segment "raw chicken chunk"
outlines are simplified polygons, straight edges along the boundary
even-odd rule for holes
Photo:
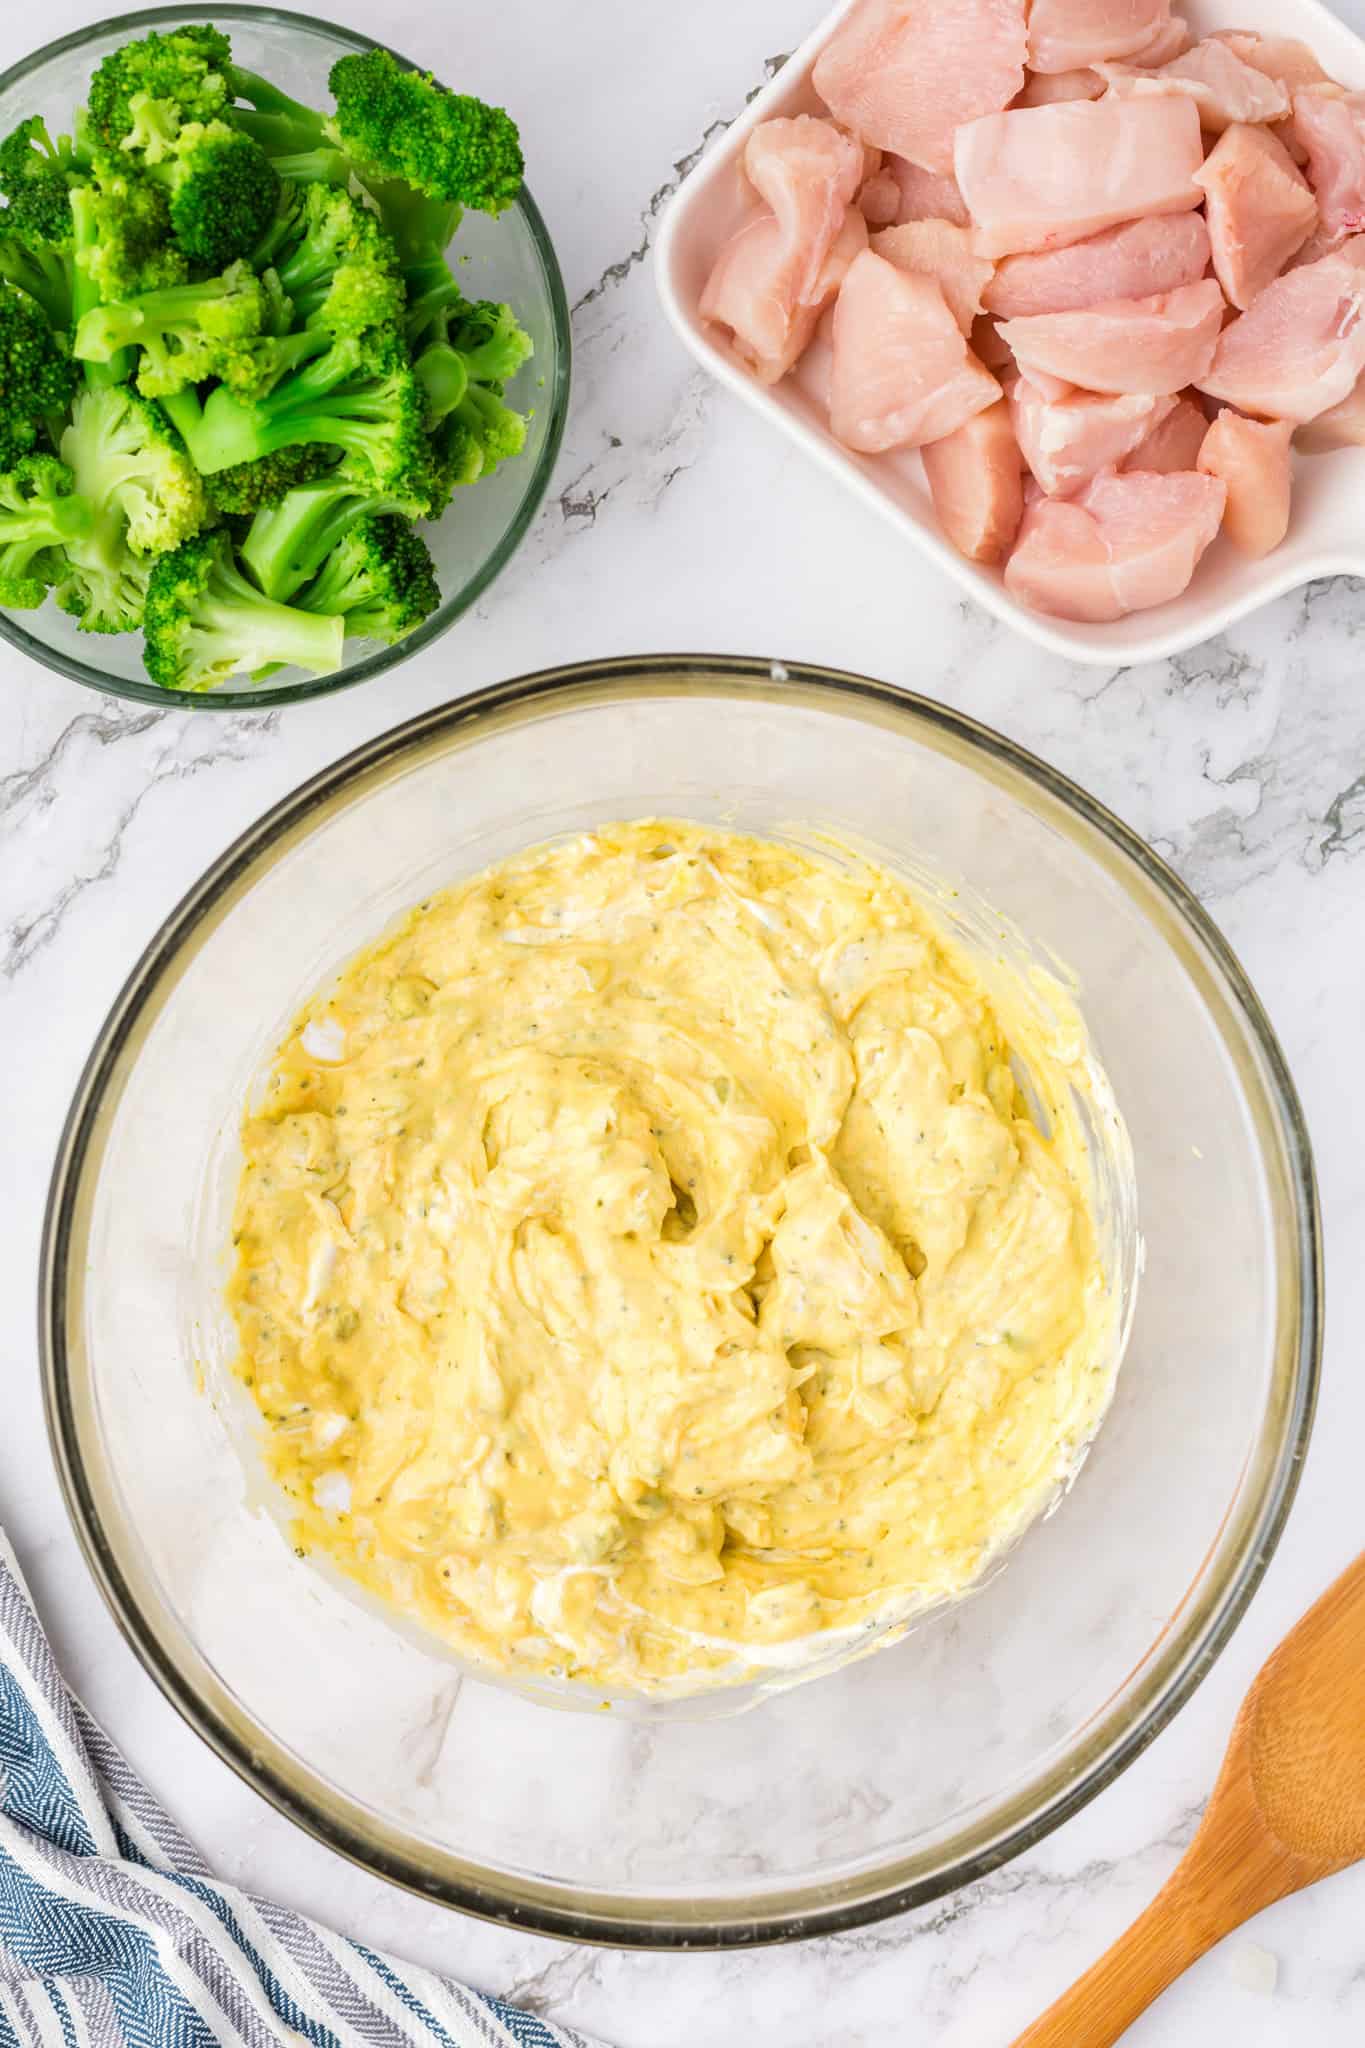
[[[761,384],[774,384],[791,369],[813,334],[823,306],[835,294],[853,258],[867,247],[867,227],[858,209],[850,206],[823,267],[816,303],[802,305],[795,300],[787,238],[775,215],[766,209],[756,212],[724,245],[698,302],[701,319],[729,329],[735,353]]]
[[[991,564],[1000,562],[1013,544],[1023,513],[1022,464],[1006,405],[999,401],[980,412],[947,437],[924,446],[921,453],[936,515],[949,541],[970,560]]]
[[[1264,424],[1225,409],[1208,429],[1198,457],[1198,470],[1224,482],[1227,494],[1223,525],[1229,539],[1243,552],[1256,557],[1267,555],[1284,540],[1289,524],[1291,496],[1291,424],[1282,420]]]
[[[1131,612],[1167,602],[1186,589],[1199,559],[1218,531],[1227,492],[1221,480],[1197,474],[1159,475],[1134,472],[1100,475],[1074,500],[1041,499],[1026,510],[1017,544],[1005,567],[1005,585],[1017,599],[1040,611],[1090,623],[1109,623]]]
[[[1088,67],[1055,73],[1031,73],[1014,105],[1025,108],[1079,100],[1093,100],[1102,96],[1106,89],[1106,82],[1097,70]]]
[[[1307,176],[1317,198],[1323,235],[1328,244],[1365,227],[1365,94],[1336,97],[1312,87],[1294,94],[1294,130],[1307,155]]]
[[[814,87],[839,122],[867,141],[904,156],[930,171],[951,169],[954,130],[963,122],[1007,106],[1023,86],[1026,49],[1023,0],[859,0],[817,59],[813,73]]]
[[[936,281],[902,270],[867,249],[850,266],[834,310],[831,385],[831,429],[838,440],[862,453],[941,440],[1000,397],[1000,385],[972,355]]]
[[[1170,0],[1033,0],[1029,18],[1028,63],[1033,72],[1058,73],[1112,59],[1134,57],[1161,33],[1170,17]]]
[[[1125,470],[1165,474],[1194,470],[1210,422],[1202,408],[1192,400],[1182,396],[1174,401],[1169,412],[1157,422],[1120,466]]]
[[[1013,429],[1022,455],[1032,475],[1049,496],[1065,497],[1075,494],[1103,469],[1117,466],[1145,440],[1151,430],[1173,409],[1175,402],[1171,397],[1146,395],[1106,396],[1078,390],[1055,401],[1047,400],[1028,377],[1019,377],[1009,388],[1008,401]]]
[[[899,219],[901,199],[899,183],[893,170],[883,167],[866,179],[858,195],[858,205],[869,227],[884,227],[895,223]]]
[[[1215,273],[1229,303],[1243,310],[1265,289],[1312,232],[1318,217],[1317,199],[1280,142],[1264,129],[1235,123],[1224,132],[1195,178],[1206,194],[1206,213]]]
[[[827,121],[803,115],[766,121],[753,130],[745,147],[744,168],[751,184],[774,213],[783,232],[792,269],[791,288],[796,303],[806,305],[819,301],[822,269],[865,175],[862,145]]]
[[[966,335],[982,309],[982,292],[993,276],[994,264],[973,253],[970,231],[943,220],[904,223],[881,231],[870,238],[871,249],[900,268],[932,277],[940,284],[945,300]]]
[[[1333,83],[1308,45],[1294,38],[1264,35],[1248,31],[1214,31],[1211,39],[1224,43],[1240,58],[1282,85],[1290,95],[1306,86]]]
[[[1309,424],[1300,428],[1295,435],[1295,445],[1308,454],[1321,454],[1352,446],[1365,446],[1365,375],[1344,399],[1321,414]]]
[[[1365,236],[1355,236],[1328,256],[1290,271],[1273,282],[1221,334],[1210,370],[1191,379],[1201,390],[1249,412],[1302,423],[1315,418],[1350,394],[1365,364]]]
[[[1195,212],[1132,221],[1063,248],[1006,257],[983,292],[983,305],[1002,317],[1077,310],[1114,299],[1144,297],[1169,291],[1204,278],[1210,254],[1209,235],[1203,219]]]
[[[1193,41],[1186,19],[1173,14],[1147,45],[1128,60],[1134,64],[1149,67],[1159,67],[1184,53]]]
[[[923,219],[942,219],[963,227],[971,225],[971,218],[952,172],[936,173],[927,171],[904,158],[892,155],[886,159],[885,170],[895,177],[899,190],[899,204],[894,224]]]
[[[1162,294],[1114,301],[1078,311],[1020,317],[1002,323],[1001,332],[1026,375],[1035,367],[1095,392],[1168,395],[1202,379],[1213,361],[1224,310],[1222,292],[1212,279]]]
[[[1226,43],[1210,39],[1197,43],[1183,54],[1155,69],[1109,64],[1099,67],[1113,94],[1122,97],[1180,94],[1194,99],[1203,129],[1218,135],[1233,122],[1262,122],[1288,117],[1291,97],[1282,85],[1239,57]]]
[[[983,255],[996,257],[1077,242],[1125,220],[1192,210],[1203,196],[1192,180],[1204,159],[1197,108],[1189,98],[1159,94],[1147,99],[1106,99],[1012,110],[968,122],[958,129],[955,151],[956,176],[977,232],[977,246]]]

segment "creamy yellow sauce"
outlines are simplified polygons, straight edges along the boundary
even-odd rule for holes
[[[230,1302],[240,1341],[238,1369],[266,1420],[269,1467],[291,1498],[295,1539],[470,1657],[506,1670],[642,1691],[741,1678],[816,1634],[828,1642],[962,1590],[1053,1495],[1102,1415],[1114,1368],[1113,1326],[1075,1103],[1081,1035],[1047,1036],[1021,989],[1016,1013],[904,886],[880,869],[692,825],[647,820],[530,851],[420,905],[306,1008],[278,1053],[261,1103],[245,1117]],[[1015,1077],[1021,1060],[1048,1136],[1031,1119]]]

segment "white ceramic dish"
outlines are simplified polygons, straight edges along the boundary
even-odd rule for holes
[[[809,80],[815,59],[855,0],[840,0],[689,176],[668,210],[657,244],[656,281],[665,311],[680,337],[702,366],[888,520],[989,611],[1038,644],[1073,660],[1108,667],[1161,659],[1193,647],[1282,593],[1323,575],[1365,573],[1365,448],[1295,459],[1295,496],[1290,531],[1285,543],[1264,561],[1249,560],[1220,538],[1205,556],[1186,594],[1163,607],[1099,627],[1033,614],[1010,597],[1000,573],[965,560],[946,542],[937,526],[917,453],[864,458],[845,449],[829,432],[824,409],[793,376],[774,389],[758,386],[715,330],[702,325],[697,304],[716,251],[753,202],[740,166],[746,139],[756,124],[774,116],[823,110]],[[1316,0],[1197,0],[1183,8],[1196,34],[1237,27],[1299,37],[1312,47],[1326,69],[1352,89],[1365,89],[1365,43]]]

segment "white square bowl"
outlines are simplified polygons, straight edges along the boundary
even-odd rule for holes
[[[1109,667],[1162,659],[1195,646],[1262,604],[1315,578],[1338,573],[1365,574],[1365,447],[1295,458],[1294,500],[1289,535],[1266,560],[1249,560],[1221,537],[1208,549],[1187,592],[1162,607],[1098,627],[1050,618],[1022,607],[1007,591],[1000,571],[969,562],[948,544],[936,523],[919,456],[910,452],[865,457],[845,449],[830,433],[824,408],[793,375],[774,388],[759,386],[715,329],[703,325],[697,307],[715,255],[754,202],[740,165],[747,137],[756,125],[774,116],[824,111],[810,82],[814,61],[855,0],[841,0],[686,179],[666,214],[658,240],[654,275],[665,312],[686,346],[706,370],[882,515],[989,611],[1041,646],[1075,661]],[[1311,46],[1326,69],[1352,89],[1365,90],[1365,43],[1316,0],[1196,0],[1184,10],[1196,35],[1236,27],[1298,37]]]

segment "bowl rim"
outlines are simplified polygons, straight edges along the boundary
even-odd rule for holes
[[[545,279],[557,355],[553,380],[537,398],[549,411],[549,424],[515,513],[496,546],[471,577],[412,633],[326,676],[310,677],[274,688],[261,686],[235,691],[190,691],[166,688],[147,680],[112,676],[38,637],[21,623],[28,614],[0,611],[0,638],[43,667],[99,692],[163,709],[237,713],[276,707],[325,696],[380,676],[433,645],[479,600],[514,557],[544,502],[566,429],[572,377],[571,315],[561,269],[545,220],[525,183],[509,210],[522,215]],[[108,16],[50,41],[0,73],[0,94],[19,84],[46,62],[114,34],[135,33],[171,24],[253,22],[305,29],[357,54],[384,47],[412,70],[427,68],[355,28],[300,11],[241,0],[211,0],[206,6],[164,5]]]
[[[509,679],[427,711],[366,742],[277,802],[214,861],[154,934],[112,1005],[80,1076],[59,1142],[44,1217],[37,1302],[42,1383],[50,1446],[78,1544],[120,1631],[180,1715],[246,1783],[317,1839],[375,1875],[478,1917],[568,1940],[634,1948],[732,1948],[844,1932],[926,1903],[977,1880],[1037,1843],[1112,1782],[1161,1732],[1211,1669],[1246,1610],[1278,1542],[1299,1483],[1314,1415],[1323,1342],[1321,1222],[1310,1138],[1290,1072],[1266,1014],[1236,955],[1186,885],[1127,825],[1068,778],[1016,743],[963,713],[895,685],[824,667],[752,657],[657,654],[580,663]],[[172,1655],[140,1606],[99,1509],[82,1454],[66,1328],[74,1283],[72,1239],[85,1198],[84,1173],[125,1048],[195,933],[224,913],[264,858],[372,779],[420,759],[431,746],[475,744],[483,731],[532,721],[563,708],[610,708],[678,692],[795,702],[909,731],[939,752],[963,755],[988,778],[1041,794],[1051,818],[1098,836],[1175,914],[1175,937],[1213,970],[1226,1004],[1247,1034],[1288,1193],[1283,1269],[1297,1288],[1296,1317],[1282,1317],[1277,1341],[1289,1388],[1258,1500],[1242,1514],[1249,1524],[1216,1589],[1185,1594],[1130,1698],[1098,1710],[1069,1751],[965,1831],[974,1838],[963,1852],[950,1839],[934,1869],[914,1874],[904,1850],[838,1880],[790,1879],[757,1911],[738,1896],[721,1901],[595,1893],[560,1881],[496,1872],[404,1837],[352,1799],[335,1796],[304,1766],[288,1781],[266,1758],[273,1738],[248,1743]]]

